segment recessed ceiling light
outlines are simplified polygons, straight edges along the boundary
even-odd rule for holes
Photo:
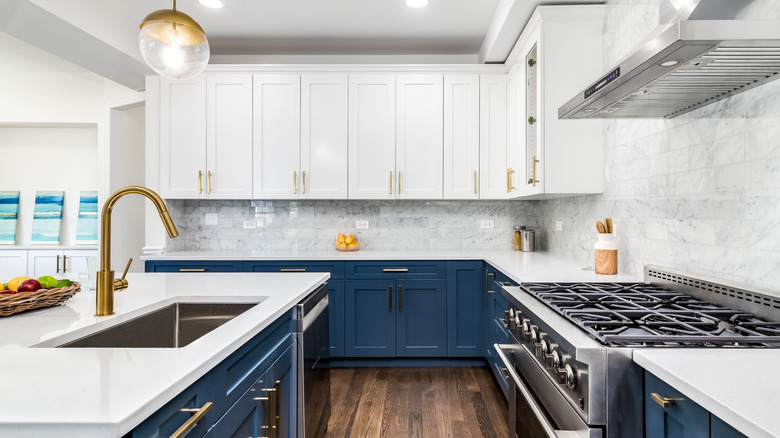
[[[221,8],[225,5],[219,0],[199,0],[200,4],[206,7],[216,9]]]
[[[424,7],[428,5],[428,0],[406,0],[406,4],[410,7],[416,8],[420,8]]]
[[[658,64],[658,66],[663,67],[672,67],[677,65],[681,63],[681,61],[677,60],[667,60],[669,61],[665,61]]]

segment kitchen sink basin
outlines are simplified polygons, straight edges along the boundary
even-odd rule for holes
[[[245,303],[191,303],[177,302],[97,332],[58,346],[62,348],[179,348],[187,345],[258,304],[257,302]]]

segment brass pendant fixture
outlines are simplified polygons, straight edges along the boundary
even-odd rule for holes
[[[157,10],[146,16],[140,26],[139,43],[142,56],[146,63],[155,71],[165,77],[173,79],[187,79],[195,76],[202,72],[209,60],[210,52],[208,41],[204,32],[200,25],[188,15],[176,10],[176,0],[173,0],[173,8]]]

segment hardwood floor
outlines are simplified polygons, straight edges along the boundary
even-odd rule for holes
[[[507,421],[507,406],[502,394],[488,368],[470,367],[400,367],[396,368],[332,368],[331,373],[331,415],[326,438],[401,438],[488,437],[503,438],[508,436]]]

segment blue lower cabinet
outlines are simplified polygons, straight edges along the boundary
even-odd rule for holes
[[[173,260],[167,261],[150,260],[145,262],[145,268],[146,272],[159,272],[163,273],[182,272],[243,272],[244,268],[242,261],[177,261]]]
[[[396,280],[396,289],[398,300],[396,315],[396,357],[446,357],[447,331],[447,311],[446,280],[427,279],[419,280],[405,280]]]
[[[485,323],[484,310],[486,299],[485,270],[483,261],[452,261],[447,263],[447,357],[477,357],[482,356],[485,334]]]
[[[710,413],[705,409],[651,373],[645,372],[645,415],[646,437],[651,438],[710,438]],[[664,408],[660,402],[664,401],[658,397],[665,399],[673,399]]]
[[[296,427],[294,403],[293,364],[295,344],[288,346],[281,355],[214,425],[207,434],[206,438],[225,438],[239,437],[244,438],[279,437],[287,438],[296,436]]]
[[[209,372],[198,381],[182,392],[139,425],[128,436],[134,438],[148,438],[169,437],[191,418],[194,414],[195,410],[203,408],[206,404],[213,401],[213,391],[212,374]],[[188,433],[187,437],[201,437],[206,433],[217,418],[212,408]]]
[[[747,438],[747,436],[741,433],[731,426],[716,416],[711,414],[710,419],[710,430],[712,438]]]
[[[329,322],[330,356],[338,358],[345,356],[345,326],[344,322],[345,308],[345,285],[343,280],[328,280]]]
[[[345,280],[345,357],[395,357],[395,336],[396,322],[394,309],[397,301],[395,294],[395,280]]]

